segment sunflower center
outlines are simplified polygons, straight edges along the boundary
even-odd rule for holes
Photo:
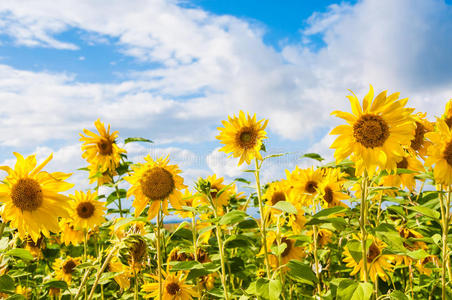
[[[155,167],[145,172],[140,182],[143,194],[152,200],[160,200],[164,199],[169,196],[175,187],[175,183],[172,174],[167,170],[161,167]]]
[[[216,198],[218,193],[222,188],[216,185],[212,185],[210,189],[211,190],[210,193],[212,199],[215,199]]]
[[[72,274],[74,271],[75,266],[76,268],[76,263],[72,260],[68,260],[70,261],[65,262],[62,268],[63,272],[66,274]]]
[[[105,138],[102,138],[97,144],[98,149],[100,154],[103,155],[111,155],[113,151],[113,143],[109,140]]]
[[[333,194],[333,192],[331,188],[330,187],[326,187],[324,190],[324,195],[323,199],[328,203],[332,203],[334,199]]]
[[[170,295],[177,295],[180,291],[181,290],[179,284],[175,282],[172,282],[168,284],[167,283],[166,290]]]
[[[421,147],[423,143],[424,140],[425,128],[423,124],[419,122],[416,122],[416,126],[415,135],[412,141],[411,142],[411,148],[416,151],[418,151]]]
[[[381,116],[369,114],[365,114],[354,124],[353,129],[353,135],[357,142],[361,143],[364,147],[369,148],[373,148],[383,146],[384,143],[389,136],[389,128],[387,124]]]
[[[452,116],[448,117],[445,119],[445,121],[449,128],[451,128],[452,124]]]
[[[42,205],[43,199],[43,193],[40,184],[36,180],[29,178],[22,178],[12,187],[11,194],[12,201],[15,206],[19,208],[23,211],[33,211],[37,209]]]
[[[256,143],[257,137],[257,133],[253,128],[249,127],[245,127],[240,130],[238,134],[237,133],[236,141],[239,146],[244,149],[249,149],[254,147]]]
[[[367,256],[367,261],[368,263],[372,263],[380,254],[381,253],[379,247],[374,243],[373,242],[369,248]]]
[[[95,206],[90,202],[80,202],[77,206],[76,210],[79,217],[85,219],[89,218],[93,215],[95,210]]]
[[[285,197],[286,198],[284,193],[279,191],[280,192],[277,192],[273,193],[271,200],[271,204],[274,205],[279,202],[281,201],[285,201]]]
[[[447,162],[450,165],[448,166],[452,166],[452,141],[450,141],[446,146],[446,147],[443,153],[443,157]]]
[[[305,189],[307,192],[312,194],[315,193],[318,186],[317,182],[313,181],[308,181],[305,186]]]
[[[407,169],[408,165],[408,161],[407,161],[406,157],[403,157],[403,159],[397,163],[397,168],[403,169]]]
[[[292,246],[292,242],[291,240],[284,237],[281,240],[282,243],[286,243],[286,247],[283,252],[282,251],[281,257],[286,257],[290,253]]]
[[[135,262],[139,262],[145,257],[146,251],[146,244],[143,240],[139,239],[134,243],[133,244],[130,250],[132,258],[133,258]]]

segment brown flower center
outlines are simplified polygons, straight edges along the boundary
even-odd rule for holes
[[[403,159],[397,163],[397,168],[403,169],[407,169],[408,165],[408,161],[407,161],[406,157],[403,157]]]
[[[372,263],[380,254],[381,253],[379,247],[374,243],[373,242],[369,248],[367,256],[367,261],[368,263]]]
[[[281,239],[281,243],[285,243],[286,244],[286,248],[284,250],[281,255],[281,257],[286,257],[290,252],[292,248],[293,244],[293,242],[291,240],[284,237]]]
[[[357,142],[361,143],[364,147],[369,148],[373,148],[382,146],[390,134],[388,125],[383,118],[377,115],[365,114],[354,124],[353,129],[353,135]]]
[[[286,198],[284,192],[278,191],[279,192],[274,192],[272,196],[271,201],[272,206],[281,201],[285,201]]]
[[[95,206],[90,202],[80,202],[77,206],[76,210],[79,217],[85,219],[89,218],[93,215],[95,210]]]
[[[175,282],[172,282],[166,285],[166,291],[169,293],[167,294],[173,295],[173,296],[178,294],[181,290],[179,284]]]
[[[421,146],[422,147],[424,140],[424,135],[426,131],[426,130],[423,124],[419,122],[416,122],[416,126],[415,135],[412,141],[411,142],[411,148],[416,151],[420,150]]]
[[[331,203],[333,202],[334,198],[332,189],[330,187],[326,187],[324,190],[324,194],[323,198],[326,202],[330,204]]]
[[[146,253],[146,244],[144,240],[138,239],[137,241],[132,244],[130,251],[132,257],[135,263],[136,262],[140,262],[145,257]]]
[[[37,209],[42,205],[43,199],[43,193],[40,184],[36,180],[29,178],[23,178],[18,180],[16,184],[12,187],[11,194],[12,201],[15,206],[19,208],[23,211],[33,211]]]
[[[248,149],[252,148],[256,145],[257,137],[257,133],[255,129],[251,127],[244,127],[237,133],[236,138],[236,143],[243,149]]]
[[[76,264],[72,259],[67,261],[63,264],[62,269],[65,274],[72,274],[74,271],[75,266],[76,268]]]
[[[113,151],[113,143],[109,139],[103,138],[97,143],[97,146],[100,154],[105,156],[106,155],[111,155]]]
[[[449,142],[446,147],[443,153],[443,157],[447,162],[450,165],[448,166],[452,166],[452,141],[449,141]]]
[[[445,119],[445,121],[449,128],[451,128],[452,124],[452,116],[448,117]]]
[[[307,192],[312,194],[315,193],[318,186],[317,182],[313,181],[308,181],[305,186],[305,191],[307,191]]]
[[[170,195],[173,191],[175,187],[175,183],[172,174],[167,170],[161,167],[154,167],[146,172],[140,180],[140,184],[143,192],[150,200],[160,200],[164,199]]]
[[[223,188],[219,186],[218,186],[214,184],[215,185],[211,185],[210,192],[211,197],[212,199],[216,199],[218,192]]]

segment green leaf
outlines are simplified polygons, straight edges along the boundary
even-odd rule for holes
[[[346,222],[344,218],[312,218],[304,225],[314,225],[321,224],[330,223],[338,230],[343,230],[346,226],[347,223]]]
[[[282,243],[278,246],[279,245],[273,245],[271,248],[273,254],[277,256],[281,255],[287,247],[287,244],[286,243]]]
[[[282,289],[282,285],[279,279],[275,279],[277,280],[270,280],[269,285],[269,299],[272,300],[279,300]]]
[[[235,178],[234,181],[241,182],[249,185],[250,184],[252,183],[248,180],[244,178],[238,177],[240,178]]]
[[[10,276],[6,275],[2,275],[1,277],[0,275],[0,292],[14,292],[14,281]]]
[[[407,255],[412,258],[416,260],[424,259],[425,258],[429,256],[430,256],[426,251],[422,249],[417,249],[419,250],[411,251],[407,252]]]
[[[289,271],[288,274],[295,280],[302,283],[308,284],[314,286],[314,284],[318,281],[316,276],[309,265],[304,264],[301,262],[297,260],[291,260],[288,264]]]
[[[124,142],[126,144],[132,142],[140,142],[153,143],[153,141],[151,141],[151,140],[140,137],[129,137],[131,138],[126,138]]]
[[[34,258],[30,252],[28,250],[20,248],[14,248],[16,249],[12,249],[6,252],[6,255],[11,256],[22,259],[23,260],[30,261],[34,259]]]
[[[337,300],[368,300],[372,296],[373,288],[372,284],[368,283],[359,282],[349,279],[343,279],[339,284],[337,291]]]
[[[330,216],[330,215],[344,212],[348,210],[348,208],[339,206],[335,206],[330,208],[324,209],[319,212],[312,217],[316,218],[325,217]]]
[[[7,298],[7,300],[27,300],[27,298],[26,298],[22,295],[18,294],[14,294],[16,295],[13,295]]]
[[[66,282],[65,281],[55,280],[50,280],[52,281],[48,281],[44,283],[43,282],[44,287],[49,288],[57,288],[62,289],[64,290],[68,288],[68,286]]]
[[[283,212],[291,214],[297,214],[298,212],[298,211],[292,203],[285,201],[279,201],[273,206],[271,207]]]
[[[175,261],[168,263],[172,266],[171,270],[174,271],[190,270],[194,268],[196,266],[201,265],[199,262],[195,261]]]
[[[324,160],[324,158],[320,157],[322,156],[316,153],[307,153],[303,155],[302,154],[301,158],[305,158],[303,157],[310,158],[316,160],[320,162]]]
[[[234,210],[229,212],[222,217],[219,222],[220,225],[225,225],[234,224],[243,221],[248,215],[243,211],[238,210]]]
[[[122,273],[123,272],[103,272],[101,276],[98,283],[101,285],[104,285],[110,282],[116,276]]]
[[[424,215],[428,217],[432,218],[436,220],[439,220],[440,216],[440,214],[438,211],[422,206],[407,206],[405,207],[409,209],[415,211]]]
[[[224,243],[224,247],[229,248],[244,248],[249,247],[252,245],[251,244],[248,237],[239,235],[233,235],[229,237],[228,237]]]
[[[362,249],[361,242],[356,240],[348,240],[346,246],[355,262],[358,263],[361,261],[362,255]]]
[[[403,292],[396,290],[394,290],[390,295],[390,300],[409,300],[409,299]]]

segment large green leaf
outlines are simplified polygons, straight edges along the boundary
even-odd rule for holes
[[[238,210],[234,210],[229,212],[222,217],[219,222],[220,225],[228,225],[237,223],[243,221],[248,215],[243,211]]]
[[[30,261],[34,259],[34,258],[30,252],[28,250],[20,248],[14,248],[16,249],[12,249],[6,252],[6,255],[11,256],[22,259],[23,260]]]
[[[10,276],[6,275],[2,275],[1,277],[0,275],[0,292],[14,292],[14,281]]]
[[[273,206],[271,207],[283,212],[291,214],[297,214],[298,212],[296,208],[292,203],[285,201],[279,201]]]
[[[440,219],[440,214],[438,211],[422,206],[405,206],[409,209],[415,211],[433,219],[438,220]]]
[[[350,279],[343,279],[339,284],[337,291],[337,300],[367,300],[371,298],[373,290],[373,287],[371,283],[358,282]]]
[[[291,260],[288,264],[289,269],[288,274],[290,276],[295,280],[299,282],[304,283],[311,285],[313,285],[318,282],[317,278],[311,267],[297,260]]]

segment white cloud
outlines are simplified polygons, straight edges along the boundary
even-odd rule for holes
[[[207,164],[211,171],[221,177],[227,176],[228,177],[244,177],[244,170],[248,169],[252,169],[252,167],[247,167],[246,163],[238,166],[239,159],[230,157],[223,152],[219,151],[220,147],[219,147],[214,150],[208,155],[207,154],[206,160]]]

